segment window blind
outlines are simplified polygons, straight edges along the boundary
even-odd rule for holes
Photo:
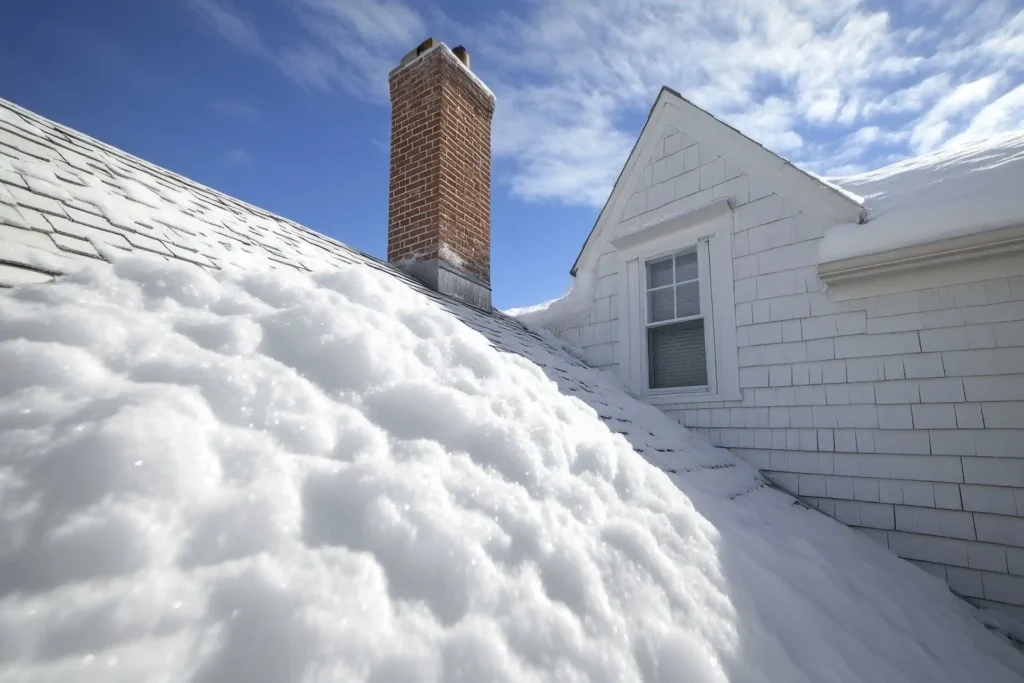
[[[704,319],[696,319],[683,322],[648,328],[648,355],[649,387],[653,389],[679,387],[704,386],[708,384],[704,326]]]

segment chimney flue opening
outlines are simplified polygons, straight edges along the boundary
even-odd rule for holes
[[[452,51],[455,56],[460,60],[467,69],[470,69],[470,57],[468,52],[464,46],[460,45],[455,47]]]
[[[432,48],[436,45],[436,41],[432,38],[428,38],[419,45],[416,49],[416,54],[419,55],[428,50]]]

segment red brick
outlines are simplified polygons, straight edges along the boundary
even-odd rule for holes
[[[490,238],[490,145],[494,101],[441,47],[413,63],[392,73],[390,79],[392,107],[391,160],[388,252],[388,261],[396,262],[410,257],[435,258],[443,243],[453,250],[472,274],[489,284]]]

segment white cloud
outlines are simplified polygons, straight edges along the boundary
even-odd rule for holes
[[[370,101],[387,102],[387,73],[404,53],[428,35],[465,41],[474,55],[474,68],[499,95],[493,143],[501,171],[496,180],[524,199],[602,205],[634,141],[641,121],[662,85],[668,85],[763,144],[821,173],[868,167],[897,156],[937,148],[961,136],[1019,125],[1021,95],[1005,89],[1024,78],[1024,12],[1007,0],[966,3],[955,0],[916,0],[887,9],[867,0],[569,0],[525,0],[514,17],[508,10],[489,10],[477,24],[458,24],[434,5],[407,0],[301,0],[295,6],[303,40],[270,52],[286,74],[307,87],[343,90]],[[231,42],[251,52],[264,41],[250,36],[246,19],[224,19],[227,5],[217,5],[211,20]],[[877,129],[858,138],[858,129]]]
[[[912,85],[892,91],[880,98],[873,98],[866,103],[863,112],[866,117],[887,114],[915,113],[920,111],[940,97],[950,86],[950,76],[946,73],[939,73],[928,77]]]
[[[206,18],[214,29],[238,48],[254,54],[263,54],[266,50],[257,28],[247,17],[233,10],[231,6],[217,0],[191,0],[192,8]]]
[[[968,127],[961,133],[950,140],[947,144],[952,145],[968,140],[989,136],[1018,129],[1024,125],[1024,84],[1018,86],[984,107],[971,121]]]
[[[320,90],[342,89],[354,96],[374,102],[387,102],[387,74],[400,56],[427,37],[425,25],[419,13],[399,0],[296,0],[292,5],[299,38],[272,45],[244,12],[243,5],[232,5],[229,0],[192,0],[193,8],[203,15],[215,30],[239,49],[267,59],[276,64],[284,74],[302,86]]]
[[[908,139],[910,133],[903,131],[887,131],[878,126],[868,126],[858,129],[848,138],[853,142],[865,146],[878,143],[883,144],[896,144],[904,142]]]
[[[986,102],[999,83],[999,76],[992,74],[958,86],[944,96],[914,125],[910,138],[911,147],[918,152],[926,152],[934,150],[949,138],[949,131],[964,114],[980,103]]]
[[[829,123],[834,119],[839,110],[840,100],[840,92],[836,89],[826,89],[818,94],[806,109],[806,115],[809,120],[818,123]]]
[[[565,202],[595,205],[602,204],[634,141],[634,135],[618,130],[612,123],[612,101],[598,94],[571,94],[551,88],[507,89],[496,113],[493,144],[495,154],[513,159],[517,170],[507,180],[513,193],[529,200],[557,199]]]
[[[499,82],[495,84],[504,118],[494,133],[503,143],[496,149],[517,163],[510,187],[521,196],[601,205],[627,154],[638,127],[624,128],[623,120],[637,121],[645,112],[664,83],[775,151],[822,173],[863,169],[898,154],[933,148],[957,134],[1012,79],[1008,55],[1024,55],[1013,31],[1001,27],[1024,22],[1006,3],[988,2],[965,15],[961,5],[933,1],[935,18],[929,26],[906,25],[906,19],[859,0],[825,3],[808,0],[735,0],[695,2],[665,0],[553,0],[530,4],[527,15],[495,22],[479,43]],[[557,113],[510,95],[540,88],[561,93]],[[563,153],[544,142],[550,138],[575,141],[571,153]],[[518,136],[507,134],[510,120],[518,130],[545,131],[544,135]],[[589,98],[601,99],[601,108],[579,106]],[[598,171],[615,154],[621,155],[606,173]],[[858,129],[872,127],[869,139],[855,137]],[[909,140],[916,121],[919,139]],[[549,164],[534,163],[540,153]]]
[[[422,19],[416,11],[395,0],[380,0],[372,3],[349,0],[300,0],[312,14],[311,21],[330,22],[332,31],[343,31],[345,35],[358,37],[369,43],[388,46],[399,43],[419,42],[425,30]],[[327,33],[333,38],[343,34]]]

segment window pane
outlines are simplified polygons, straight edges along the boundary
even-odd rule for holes
[[[649,388],[654,389],[704,386],[708,384],[704,328],[704,320],[695,320],[648,329],[648,348]]]
[[[693,282],[676,286],[676,318],[682,318],[700,314],[699,280]]]
[[[673,262],[671,258],[667,258],[656,262],[651,262],[647,264],[647,289],[669,285],[673,283]]]
[[[670,320],[674,318],[673,288],[669,287],[664,289],[656,290],[648,292],[648,323]]]
[[[696,250],[675,256],[676,266],[676,271],[675,282],[682,282],[698,278],[698,263]]]

